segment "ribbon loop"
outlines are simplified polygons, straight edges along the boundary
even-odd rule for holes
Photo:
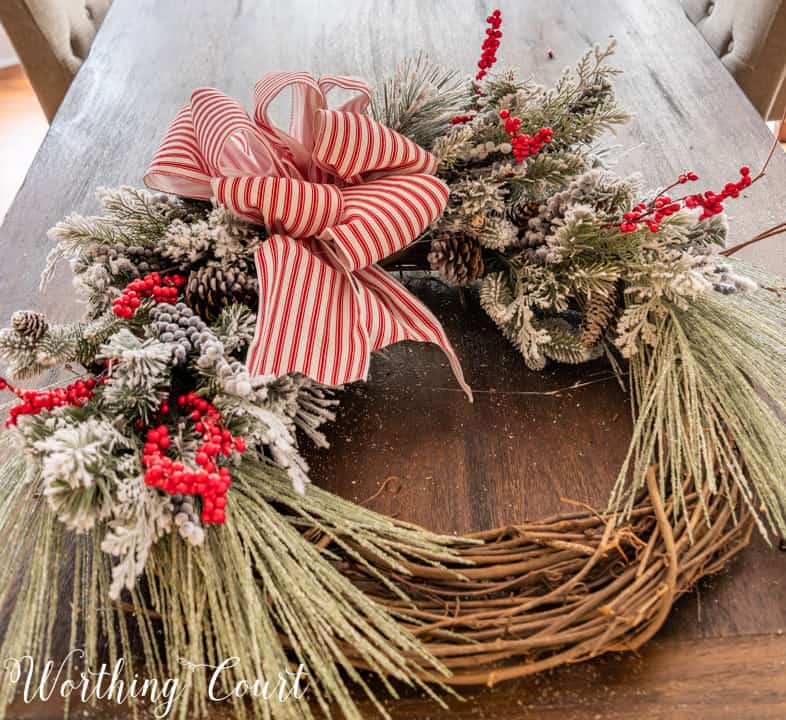
[[[372,97],[370,88],[366,82],[360,79],[352,78],[344,76],[326,75],[320,78],[318,82],[319,87],[325,98],[332,89],[339,88],[357,93],[356,95],[348,100],[337,109],[340,111],[351,112],[361,114],[365,113],[371,102]]]
[[[332,239],[348,270],[353,271],[376,263],[407,246],[440,216],[447,202],[448,194],[446,186],[431,175],[396,175],[344,189],[343,196],[345,203],[343,216],[340,223],[329,228],[319,237]]]
[[[364,115],[341,111],[322,111],[317,112],[315,145],[313,151],[314,161],[323,169],[336,175],[347,183],[357,183],[377,175],[421,173],[434,174],[438,162],[431,154],[402,135],[378,123],[374,122]]]
[[[250,138],[258,132],[245,110],[235,101],[217,90],[210,88],[200,88],[191,95],[191,109],[196,139],[213,174],[241,171],[251,158]]]
[[[212,198],[246,220],[264,225],[271,236],[257,248],[255,256],[260,290],[256,335],[249,348],[247,366],[253,374],[303,373],[323,384],[337,385],[366,378],[372,351],[406,339],[438,344],[447,355],[460,385],[472,399],[454,351],[432,312],[375,264],[413,242],[441,215],[448,201],[448,187],[434,176],[437,162],[431,154],[397,132],[376,123],[363,114],[371,100],[370,90],[362,80],[328,75],[317,81],[306,73],[271,73],[256,84],[253,121],[237,102],[211,87],[194,91],[190,104],[177,115],[144,177],[148,187],[200,199]],[[274,127],[268,112],[271,101],[288,86],[292,88],[292,114],[288,133]],[[326,95],[335,87],[357,93],[337,110],[327,110]]]
[[[169,193],[200,199],[209,199],[213,196],[210,183],[211,175],[206,160],[200,149],[193,123],[191,109],[188,105],[180,111],[170,126],[146,173],[144,180],[148,186]]]
[[[253,177],[227,177],[217,178],[212,181],[214,196],[219,203],[233,209],[235,213],[250,221],[264,225],[270,233],[285,233],[296,238],[305,238],[321,234],[330,226],[338,223],[343,213],[344,201],[341,193],[335,186],[313,183],[287,178]]]
[[[265,76],[255,85],[254,92],[255,111],[254,116],[259,127],[281,147],[287,148],[297,169],[297,176],[308,179],[316,179],[311,172],[310,150],[313,145],[313,119],[316,111],[324,107],[324,97],[315,79],[306,72],[274,72]],[[268,109],[273,100],[286,88],[291,88],[292,103],[288,133],[276,127],[269,115]]]

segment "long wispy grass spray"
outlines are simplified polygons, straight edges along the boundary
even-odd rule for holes
[[[761,529],[786,534],[786,328],[785,324],[786,290],[783,280],[750,266],[737,263],[741,270],[760,284],[759,290],[730,297],[715,293],[702,294],[687,311],[673,309],[659,321],[657,344],[632,357],[628,367],[635,425],[631,446],[611,498],[611,508],[630,510],[639,492],[645,488],[647,468],[657,464],[663,497],[672,492],[676,499],[672,510],[677,517],[686,509],[684,491],[687,479],[703,498],[702,490],[728,495],[733,485],[737,485],[746,504],[757,518]]]
[[[355,668],[358,656],[393,696],[397,695],[391,680],[418,687],[437,699],[436,691],[418,679],[412,657],[433,666],[434,680],[449,673],[390,612],[370,599],[335,567],[336,555],[315,544],[305,531],[329,537],[369,573],[374,574],[373,564],[363,560],[365,553],[406,576],[405,559],[417,558],[435,565],[455,559],[450,549],[452,541],[379,515],[312,486],[305,497],[294,491],[284,470],[258,461],[242,463],[233,486],[235,497],[226,525],[209,534],[206,545],[195,550],[175,536],[156,545],[148,560],[144,583],[117,603],[107,599],[112,569],[94,534],[76,536],[55,519],[35,480],[27,478],[23,457],[13,454],[0,477],[0,531],[7,546],[6,561],[0,570],[0,606],[6,610],[5,634],[0,651],[3,658],[31,655],[40,667],[63,647],[84,649],[88,667],[125,658],[128,682],[136,671],[146,677],[179,678],[186,692],[177,703],[178,718],[208,715],[211,705],[207,685],[211,675],[192,666],[215,665],[230,657],[241,657],[240,665],[221,674],[227,688],[243,679],[261,677],[276,680],[279,672],[303,662],[310,684],[307,702],[247,702],[233,698],[235,716],[306,720],[317,706],[324,715],[361,720],[350,686],[363,689],[382,715],[387,713],[366,679]],[[4,682],[1,715],[14,687]],[[405,592],[379,576],[405,603]],[[18,522],[23,507],[26,522]]]

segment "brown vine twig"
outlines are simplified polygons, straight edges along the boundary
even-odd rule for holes
[[[399,484],[397,488],[392,491],[393,495],[397,495],[401,488],[401,480],[398,476],[392,475],[386,478],[381,484],[377,491],[360,503],[362,506],[368,506],[388,489],[390,484],[397,481]]]
[[[454,675],[445,682],[455,686],[487,684],[530,675],[561,664],[582,661],[606,652],[635,649],[652,637],[662,625],[674,600],[704,575],[715,570],[747,544],[754,523],[747,511],[735,520],[730,507],[738,498],[738,489],[730,488],[731,497],[712,496],[705,486],[697,493],[693,479],[685,478],[685,515],[673,528],[668,521],[674,499],[661,500],[655,468],[649,468],[646,494],[639,499],[628,521],[619,525],[618,515],[603,516],[590,508],[522,525],[508,526],[473,534],[482,546],[457,546],[460,561],[472,561],[472,568],[460,567],[461,574],[469,576],[465,582],[457,578],[458,567],[422,567],[415,561],[406,566],[411,575],[403,576],[365,554],[375,569],[404,588],[415,607],[392,595],[377,578],[356,567],[352,579],[378,603],[400,614],[407,626]],[[439,680],[421,657],[410,656],[422,680]],[[353,648],[344,649],[357,667],[364,667]]]
[[[730,256],[735,254],[744,248],[759,242],[765,239],[782,234],[786,232],[786,222],[782,222],[762,232],[748,240],[722,250],[719,254],[723,256]]]
[[[505,389],[504,395],[527,396],[558,397],[565,393],[596,384],[607,382],[617,378],[613,373],[601,378],[587,381],[578,381],[568,386],[548,391],[518,391]],[[473,393],[477,395],[490,394],[488,395],[498,394],[497,390],[483,390],[473,389]],[[445,387],[435,387],[431,389],[443,392],[463,391],[459,388]]]

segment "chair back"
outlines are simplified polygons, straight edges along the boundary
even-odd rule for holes
[[[52,120],[74,76],[89,52],[93,39],[110,6],[111,0],[0,0],[0,18],[48,119]]]
[[[786,0],[680,0],[686,14],[765,119],[780,119],[786,99],[786,12]]]

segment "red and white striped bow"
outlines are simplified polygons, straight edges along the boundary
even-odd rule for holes
[[[459,362],[437,318],[416,298],[375,263],[410,244],[444,212],[449,188],[433,175],[437,162],[430,153],[396,132],[369,119],[365,114],[371,98],[367,83],[347,77],[324,76],[317,81],[307,73],[278,72],[263,77],[254,88],[255,111],[253,121],[237,102],[214,89],[198,89],[172,123],[146,174],[145,181],[150,188],[189,197],[216,200],[241,217],[264,225],[271,234],[255,253],[260,288],[257,330],[246,360],[251,373],[261,375],[300,372],[323,384],[336,385],[367,378],[371,352],[400,341],[411,340],[436,343],[447,355],[459,383],[471,399]],[[275,127],[267,114],[271,101],[285,88],[292,87],[292,112],[289,133]],[[336,86],[357,94],[337,110],[327,110],[326,94]]]

